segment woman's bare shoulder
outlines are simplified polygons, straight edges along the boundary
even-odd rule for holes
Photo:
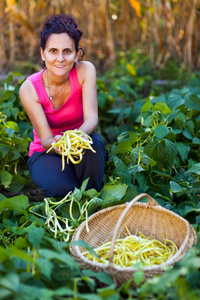
[[[28,79],[27,79],[21,84],[19,92],[20,90],[20,92],[24,92],[29,91],[33,89],[33,86],[30,80]]]
[[[19,91],[19,95],[22,102],[24,100],[28,101],[28,98],[29,100],[31,96],[31,99],[37,101],[38,99],[37,94],[30,80],[28,79],[26,79],[22,84],[20,87]]]
[[[87,61],[81,61],[77,63],[77,71],[80,83],[82,83],[88,78],[94,78],[95,80],[96,76],[96,69],[95,67],[91,62]]]

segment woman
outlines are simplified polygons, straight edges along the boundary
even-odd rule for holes
[[[55,15],[46,21],[40,36],[41,40],[40,48],[42,61],[46,64],[44,69],[28,77],[21,86],[19,94],[22,104],[26,111],[33,126],[34,139],[30,146],[28,164],[30,174],[33,180],[44,192],[46,196],[59,198],[65,196],[69,191],[73,191],[75,187],[79,188],[84,180],[89,179],[86,189],[95,188],[98,192],[102,188],[104,169],[107,152],[103,143],[99,135],[95,132],[98,122],[98,106],[96,84],[96,70],[92,63],[85,61],[79,61],[80,50],[79,43],[83,32],[78,29],[76,21],[72,16],[64,15]],[[96,153],[93,153],[90,149],[85,151],[82,161],[78,164],[66,163],[64,171],[61,171],[62,167],[62,157],[58,149],[55,146],[50,153],[46,153],[53,143],[59,140],[65,130],[79,129],[92,137],[93,142],[92,146]]]

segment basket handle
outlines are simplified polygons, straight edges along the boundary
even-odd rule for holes
[[[149,201],[146,203],[148,207],[149,206],[159,206],[158,202],[155,200],[149,195],[145,193],[143,193],[137,196],[132,200],[127,205],[119,218],[114,230],[113,237],[111,243],[109,259],[109,264],[110,266],[113,265],[113,260],[114,248],[118,234],[119,228],[120,228],[122,223],[123,223],[125,217],[129,210],[133,205],[134,204],[141,199],[145,197],[146,199],[147,197]]]

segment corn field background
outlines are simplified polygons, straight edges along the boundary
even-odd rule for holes
[[[192,70],[197,70],[200,66],[200,0],[145,0],[141,1],[137,0],[64,0],[0,0],[0,71],[2,74],[11,70],[17,65],[22,67],[32,63],[34,69],[40,68],[39,43],[39,35],[41,27],[47,16],[57,13],[73,14],[77,19],[80,28],[84,33],[81,47],[85,49],[86,53],[85,58],[91,60],[98,67],[103,70],[115,63],[116,55],[116,51],[126,51],[132,47],[140,47],[149,57],[154,66],[160,68],[165,65],[168,59],[171,58],[178,60],[185,66]]]

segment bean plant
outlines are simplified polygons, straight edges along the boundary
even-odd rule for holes
[[[45,198],[42,202],[36,197],[35,201],[30,201],[25,189],[28,178],[26,163],[29,143],[32,139],[32,128],[19,99],[19,88],[25,77],[18,74],[10,74],[4,83],[0,98],[0,184],[3,189],[18,192],[18,196],[6,197],[1,188],[0,199],[0,299],[8,300],[69,299],[105,300],[139,299],[149,300],[156,299],[187,299],[195,300],[200,298],[200,238],[199,234],[200,224],[200,148],[200,76],[198,72],[192,75],[190,83],[185,82],[174,89],[155,87],[154,80],[155,70],[152,70],[148,59],[133,52],[125,54],[120,52],[117,66],[97,78],[99,109],[99,125],[98,130],[106,144],[108,155],[104,177],[104,184],[100,192],[94,189],[86,190],[87,179],[79,189],[75,188],[66,199]],[[148,193],[162,206],[187,219],[197,232],[197,242],[173,268],[166,269],[162,276],[157,276],[144,282],[144,273],[140,269],[124,285],[117,287],[110,276],[104,272],[99,273],[81,268],[71,255],[69,250],[71,236],[76,228],[93,213],[108,207],[128,202],[142,192]],[[83,241],[77,241],[78,245],[93,253],[93,249]],[[133,280],[136,288],[130,288]]]

